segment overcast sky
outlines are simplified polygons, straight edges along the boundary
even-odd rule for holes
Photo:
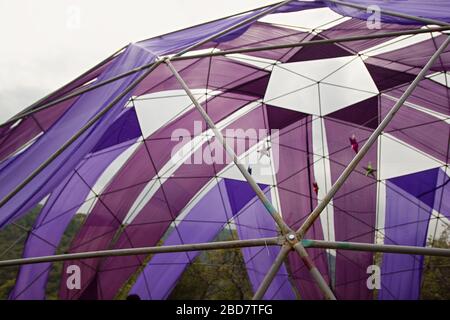
[[[62,85],[68,82],[118,49],[126,44],[193,25],[276,2],[272,0],[172,0],[168,1],[132,0],[125,1],[111,0],[0,0],[0,31],[2,43],[0,49],[0,122],[4,121],[25,107]]]

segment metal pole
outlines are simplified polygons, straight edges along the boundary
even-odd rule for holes
[[[430,256],[435,256],[450,257],[450,249],[434,248],[418,247],[412,246],[390,245],[371,244],[367,243],[343,242],[334,242],[318,240],[313,240],[305,239],[301,241],[302,245],[306,248],[321,248],[328,249],[345,250],[358,251],[381,252],[387,253],[408,254]]]
[[[388,10],[383,9],[379,11],[384,14],[396,17],[417,21],[426,24],[445,26],[450,26],[450,24],[438,20],[425,18],[406,14]],[[368,8],[365,6],[347,2],[336,0],[325,0],[328,2],[357,9],[365,11],[367,11]]]
[[[156,254],[180,252],[213,250],[249,247],[270,246],[280,245],[280,239],[276,237],[270,238],[253,239],[245,240],[223,241],[207,243],[175,245],[171,246],[148,247],[124,249],[118,249],[77,253],[65,254],[49,256],[35,257],[0,261],[0,267],[6,267],[30,264],[74,260],[118,256],[126,256],[148,254]]]
[[[102,110],[98,113],[76,133],[54,153],[44,162],[37,168],[21,183],[13,190],[0,201],[0,208],[2,207],[19,192],[35,177],[51,163],[55,159],[61,154],[73,143],[85,132],[91,127],[110,110],[129,92],[132,90],[159,65],[162,61],[157,61],[152,67],[142,74],[139,78],[134,81],[118,96],[108,105]]]
[[[172,72],[194,105],[213,132],[216,138],[222,145],[227,154],[233,159],[233,161],[246,180],[250,185],[269,213],[273,218],[279,227],[282,233],[286,234],[292,231],[283,220],[281,216],[269,200],[256,182],[244,166],[240,163],[238,158],[234,151],[226,142],[222,134],[218,129],[212,120],[194,96],[190,89],[172,64],[168,58],[165,62]]]
[[[62,261],[105,257],[118,256],[124,256],[146,254],[158,254],[189,251],[201,251],[225,249],[266,246],[279,246],[283,242],[283,238],[277,237],[266,238],[245,240],[224,241],[208,243],[188,244],[168,246],[148,247],[124,249],[117,249],[77,253],[35,257],[0,261],[0,267],[7,267],[20,265]],[[379,252],[389,253],[432,256],[450,257],[450,249],[417,247],[413,246],[389,245],[383,245],[363,243],[347,242],[335,242],[319,240],[303,239],[300,244],[305,248],[317,248],[343,250]]]
[[[255,300],[261,300],[264,296],[267,290],[272,282],[285,259],[292,248],[290,244],[286,243],[286,244],[282,246],[279,253],[271,267],[260,284],[252,299]]]
[[[267,51],[281,49],[296,48],[334,43],[357,41],[399,36],[419,34],[450,30],[450,26],[446,27],[438,27],[426,29],[416,29],[412,30],[398,31],[360,36],[344,37],[332,39],[314,40],[296,43],[281,45],[276,45],[247,48],[235,49],[197,54],[187,56],[173,57],[172,56],[171,61],[177,61],[227,55],[234,54],[240,54],[252,52]],[[0,127],[8,123],[19,120],[25,117],[48,108],[65,101],[113,82],[140,71],[150,68],[155,63],[150,63],[111,78],[88,87],[76,91],[31,110],[30,107],[10,119],[1,125]]]
[[[307,252],[303,246],[301,242],[297,242],[294,246],[294,248],[300,256],[305,265],[308,269],[311,275],[324,295],[327,300],[337,300],[334,294],[330,288],[309,256]]]
[[[173,56],[176,57],[181,56],[186,53],[195,49],[210,41],[220,37],[229,33],[229,32],[241,27],[245,26],[245,25],[261,18],[294,1],[295,0],[288,0],[280,3],[276,5],[272,6],[265,10],[255,15],[244,20],[239,23],[219,32],[181,51]]]
[[[377,140],[379,136],[389,124],[395,115],[407,99],[412,93],[440,55],[446,48],[450,42],[450,37],[447,38],[420,72],[398,101],[375,130],[364,145],[349,164],[334,184],[327,194],[319,204],[312,212],[298,230],[297,233],[301,240],[312,225],[342,186],[346,181],[350,175],[360,162]]]
[[[219,51],[209,52],[173,58],[170,60],[175,61],[202,58],[235,54],[252,53],[252,52],[267,51],[282,49],[297,48],[301,47],[301,48],[310,46],[319,45],[347,42],[376,39],[382,38],[403,36],[446,31],[450,30],[450,26],[444,26],[442,27],[436,27],[424,29],[418,29],[399,31],[380,33],[365,35],[345,37],[340,37],[332,39],[326,39],[306,41],[298,43],[293,43],[278,45],[272,45],[256,47],[234,49]]]

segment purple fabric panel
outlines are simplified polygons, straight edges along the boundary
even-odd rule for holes
[[[238,235],[240,239],[252,239],[277,236],[277,232],[275,223],[260,200],[255,196],[253,200],[242,210],[238,213],[234,220],[237,226]],[[247,269],[247,271],[254,293],[256,291],[272,265],[279,252],[280,247],[263,247],[245,248],[241,249]],[[266,300],[291,300],[295,299],[295,295],[290,284],[286,268],[283,264],[263,297]],[[265,189],[266,195],[270,201],[270,189]]]
[[[155,245],[163,235],[170,223],[199,190],[219,171],[224,168],[224,164],[209,165],[204,162],[200,164],[183,164],[174,174],[171,179],[164,182],[162,186],[139,213],[132,223],[128,225],[114,247],[121,248],[147,246]],[[98,278],[99,282],[99,289],[102,299],[108,299],[114,297],[118,289],[122,286],[124,281],[133,273],[141,262],[142,256],[134,257],[121,257],[106,259],[101,265]],[[264,128],[264,121],[261,108],[257,108],[234,122],[227,129]],[[257,142],[252,140],[247,142],[247,149]],[[216,147],[210,147],[221,151],[220,146],[215,141]],[[210,151],[209,146],[204,146],[203,150]],[[91,280],[92,276],[87,278]]]
[[[429,220],[431,213],[431,208],[392,182],[388,181],[386,193],[385,244],[408,245],[421,247],[425,245]],[[388,254],[384,253],[382,263],[382,287],[379,292],[379,300],[419,300],[421,276],[423,265],[423,257],[419,256],[395,254]],[[427,186],[431,188],[434,186]]]
[[[175,245],[189,243],[200,243],[212,241],[223,226],[232,216],[231,209],[228,204],[228,199],[225,186],[225,182],[221,181],[208,192],[190,211],[178,226],[173,230],[168,238],[164,241],[164,245]],[[201,252],[181,252],[177,253],[159,254],[154,256],[140,275],[129,294],[136,294],[143,300],[161,300],[166,299],[176,284],[178,280],[186,268]],[[216,210],[210,210],[213,206]],[[218,205],[222,203],[226,206]]]
[[[281,210],[286,221],[290,227],[296,230],[317,204],[317,197],[313,190],[313,184],[315,181],[313,170],[312,130],[311,117],[309,116],[291,124],[280,131],[280,136],[277,142],[272,136],[272,143],[279,143],[279,160],[277,176],[278,191],[281,205]],[[291,254],[289,257],[289,267],[302,299],[321,299],[323,296],[311,278],[309,272],[299,258],[297,254]],[[308,252],[318,268],[328,282],[328,269],[325,250],[319,249],[310,249]],[[319,219],[308,232],[305,238],[318,239],[323,239],[323,230]]]
[[[172,90],[181,89],[179,83],[175,82],[174,76],[170,69],[164,64],[162,64],[156,68],[153,72],[138,85],[135,91],[135,95],[139,97],[148,93],[164,91],[165,90]],[[179,73],[183,70],[194,67],[200,65],[201,59],[187,59],[189,60],[174,61],[172,63]],[[190,88],[195,88],[194,85],[200,83],[201,87],[205,88],[205,82],[206,76],[201,74],[193,74],[190,79],[183,78]],[[167,81],[170,84],[166,84]]]
[[[81,164],[79,168],[65,179],[62,182],[52,193],[35,222],[32,233],[29,235],[24,248],[23,257],[46,256],[54,254],[60,242],[62,236],[66,228],[79,208],[84,202],[90,191],[90,186],[94,185],[96,181],[104,171],[126,148],[125,146],[97,155],[92,155]],[[21,267],[17,277],[15,286],[10,296],[10,299],[41,300],[45,299],[45,290],[47,279],[51,269],[52,263],[40,263],[42,264],[25,265]]]
[[[18,150],[44,130],[46,130],[71,106],[75,99],[71,99],[61,103],[51,108],[39,112],[34,115],[25,119],[15,127],[5,131],[5,132],[0,135],[0,162]]]
[[[425,204],[429,207],[433,209],[437,187],[437,180],[439,169],[436,168],[404,176],[389,179],[389,181],[405,191]]]
[[[385,131],[393,136],[410,145],[420,150],[426,154],[430,155],[447,164],[447,155],[450,132],[450,125],[444,121],[421,111],[404,106],[398,112],[388,126]],[[395,102],[383,96],[381,98],[381,117],[384,118],[391,108],[394,106]]]
[[[441,169],[438,174],[436,188],[435,192],[434,209],[449,219],[450,219],[450,178],[445,171]]]
[[[97,113],[101,110],[126,88],[130,83],[138,77],[140,73],[136,73],[81,96],[73,106],[41,137],[29,148],[6,166],[0,172],[0,199],[8,194],[57,150]],[[83,157],[96,145],[103,134],[118,115],[131,94],[127,94],[99,121],[70,146],[6,204],[0,210],[0,226],[4,226],[28,211],[55,188],[76,166]],[[154,58],[143,50],[131,44],[99,79],[107,78],[124,72],[142,64],[150,61]]]
[[[388,68],[379,67],[379,66],[368,63],[365,63],[366,67],[380,92],[392,89],[401,86],[405,84],[409,84],[411,82],[415,79],[415,75],[405,72],[401,72]]]
[[[443,114],[450,117],[449,97],[450,93],[450,89],[429,79],[422,80],[417,87],[406,101]],[[386,93],[387,94],[396,98],[399,99],[406,89],[407,89],[408,85],[406,85],[399,88],[397,88]]]
[[[413,67],[423,68],[431,57],[442,44],[448,36],[442,35],[437,37],[392,51],[375,56],[377,58],[402,64],[406,66]],[[440,56],[440,58],[435,62],[430,70],[433,71],[448,71],[450,68],[450,50],[448,47]]]
[[[180,141],[172,141],[171,135],[176,128],[185,128],[194,136],[193,121],[202,121],[200,116],[196,110],[191,110],[170,124],[159,130],[146,140],[146,144],[139,147],[135,154],[119,172],[104,192],[105,196],[101,197],[102,201],[93,210],[71,246],[71,252],[80,252],[88,250],[95,250],[106,249],[119,225],[144,187],[155,175],[155,166],[158,171],[169,161],[172,150]],[[209,100],[206,109],[213,121],[218,122],[243,106],[247,103],[246,96],[228,93]],[[84,273],[91,273],[90,265],[97,266],[98,260],[92,259],[84,262],[80,267]],[[69,293],[62,288],[61,296],[66,298]],[[205,123],[202,128],[206,128]]]
[[[374,0],[348,0],[347,2],[361,5],[367,7],[373,5],[377,5],[383,10],[389,10],[401,13],[425,18],[438,20],[446,22],[450,22],[450,3],[446,0],[418,0],[396,1]],[[372,14],[365,11],[351,8],[342,5],[330,3],[327,3],[329,7],[341,15],[354,17],[366,21]],[[417,24],[417,22],[413,20],[385,15],[381,16],[383,22],[389,23],[408,24]]]
[[[141,136],[141,132],[140,127],[136,113],[135,108],[126,108],[122,113],[118,119],[113,123],[94,149],[93,152],[96,152],[127,141],[134,140]]]
[[[376,213],[376,201],[377,197],[376,180],[370,176],[366,176],[364,167],[371,161],[373,168],[377,168],[377,149],[375,145],[362,160],[360,165],[351,175],[333,199],[335,235],[336,241],[348,241],[368,243],[373,243]],[[366,270],[368,266],[373,264],[373,253],[344,251],[338,251],[336,258],[336,282],[335,293],[338,299],[372,299],[372,292],[368,290],[366,283],[367,275]],[[367,140],[372,130],[362,127],[358,127],[353,124],[329,119],[325,119],[325,127],[329,154],[332,184],[336,181],[355,154],[349,143],[349,139],[354,133],[361,146]]]
[[[381,33],[413,29],[413,27],[390,23],[381,23],[381,29],[367,29],[367,20],[351,19],[346,21],[345,21],[340,24],[320,33],[321,36],[330,39],[334,39],[343,37],[367,35],[381,34]],[[356,53],[376,46],[394,38],[392,37],[384,37],[386,38],[353,41],[340,44],[340,46],[350,49]]]

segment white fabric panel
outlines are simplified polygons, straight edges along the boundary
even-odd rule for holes
[[[443,72],[434,74],[426,77],[444,86],[449,87],[450,87],[450,73],[446,72]]]
[[[405,145],[393,137],[386,134],[380,137],[379,143],[381,143],[381,153],[378,168],[379,178],[383,180],[415,173],[442,166],[443,164],[420,152],[416,151],[414,147]]]
[[[139,99],[134,101],[135,108],[144,138],[146,138],[155,132],[160,128],[175,118],[181,113],[185,112],[194,107],[190,99],[187,95],[184,90],[169,90],[171,91],[166,91],[154,93],[139,97]],[[192,91],[197,99],[205,101],[206,89],[197,89]]]

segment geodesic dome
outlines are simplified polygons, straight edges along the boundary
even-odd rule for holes
[[[375,1],[382,8],[422,17],[415,19],[381,13],[380,29],[368,27],[368,13],[333,1],[290,1],[277,6],[266,7],[128,45],[75,80],[26,109],[0,127],[0,227],[12,225],[38,205],[43,205],[26,239],[23,257],[54,256],[69,223],[78,212],[87,216],[70,244],[70,253],[212,242],[225,228],[238,240],[262,239],[280,236],[281,231],[237,166],[226,153],[191,99],[195,98],[220,131],[247,171],[292,230],[297,230],[327,194],[386,116],[400,101],[430,59],[448,39],[450,7],[447,1],[434,1],[439,7],[429,6],[430,1],[405,1],[411,5]],[[386,253],[380,258],[373,252],[309,246],[307,240],[426,247],[450,221],[449,149],[449,87],[450,49],[444,49],[383,131],[301,240],[315,266],[338,299],[373,299],[373,292],[367,285],[367,268],[381,258],[381,287],[378,299],[419,299],[424,256]],[[65,286],[69,273],[61,272],[60,299],[113,299],[132,275],[138,278],[129,292],[143,299],[166,299],[181,276],[201,252],[191,251],[148,255],[107,256],[65,261],[63,271],[75,264],[81,271],[81,288],[73,290]],[[290,252],[265,293],[264,299],[319,299],[323,297],[307,266],[295,252]],[[21,265],[10,299],[43,299],[52,262]],[[256,292],[281,249],[274,244],[241,248],[251,286]],[[193,95],[191,97],[166,62],[172,64]],[[347,1],[365,5],[374,1]]]

